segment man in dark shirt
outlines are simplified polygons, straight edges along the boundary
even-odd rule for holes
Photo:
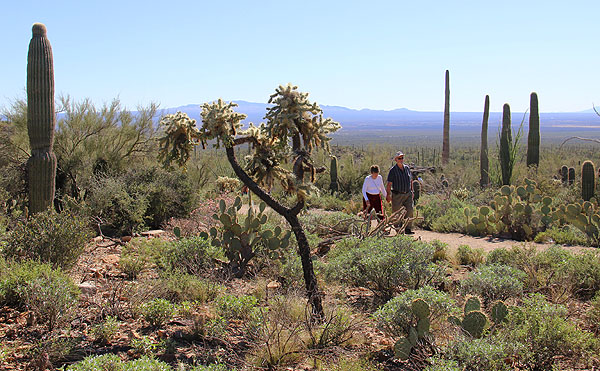
[[[394,157],[396,164],[389,171],[387,179],[387,184],[386,188],[387,194],[386,200],[392,203],[392,212],[395,212],[403,206],[407,209],[406,217],[411,218],[413,217],[413,203],[412,180],[412,175],[408,166],[404,164],[404,154],[402,151],[398,151]],[[406,225],[405,234],[415,234],[412,230],[412,223],[410,222]]]

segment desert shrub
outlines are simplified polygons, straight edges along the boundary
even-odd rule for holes
[[[513,370],[512,362],[523,349],[523,344],[504,341],[498,337],[486,337],[479,339],[463,339],[452,341],[446,348],[444,352],[444,358],[457,362],[461,366],[459,370],[471,371],[488,370],[506,371]]]
[[[146,267],[147,261],[145,258],[137,255],[126,255],[121,257],[119,261],[119,267],[123,273],[127,276],[127,279],[132,280],[136,279],[138,276],[144,269]]]
[[[323,268],[327,277],[339,280],[355,286],[360,286],[368,288],[381,298],[387,300],[392,297],[399,287],[418,288],[425,285],[439,283],[442,274],[443,266],[439,264],[433,263],[435,248],[430,244],[415,240],[406,236],[398,236],[399,237],[385,239],[369,238],[362,240],[352,238],[343,240],[337,244],[336,248],[329,252],[329,263]]]
[[[467,265],[473,267],[477,267],[484,262],[485,258],[484,256],[484,252],[482,248],[476,248],[474,249],[467,245],[460,245],[457,250],[456,257],[457,260],[460,265]]]
[[[600,256],[596,251],[592,252],[589,251],[582,254],[573,254],[571,259],[567,261],[568,263],[563,266],[569,273],[571,277],[571,282],[573,282],[573,290],[576,295],[581,298],[586,299],[592,298],[599,289],[600,291]]]
[[[552,228],[546,230],[539,233],[535,236],[534,241],[538,243],[543,243],[552,242],[563,245],[582,245],[584,246],[589,245],[589,240],[583,232],[576,228],[570,225],[566,225],[562,227],[553,226]]]
[[[360,359],[352,359],[340,358],[337,363],[329,363],[324,366],[322,370],[339,371],[375,371],[380,370],[375,365],[371,364],[368,360]]]
[[[361,219],[354,215],[343,213],[345,212],[339,212],[321,213],[311,212],[300,216],[299,220],[308,232],[313,233],[321,237],[329,235],[332,233],[332,229],[337,232],[348,233],[353,222],[360,221]]]
[[[224,295],[217,298],[215,304],[217,314],[227,319],[247,319],[252,316],[259,301],[253,296],[244,296]]]
[[[158,167],[132,169],[123,174],[114,177],[100,176],[93,182],[88,199],[92,214],[101,217],[108,232],[123,234],[129,234],[147,227],[158,228],[171,217],[181,217],[189,215],[196,204],[197,197],[193,187],[186,174],[179,171],[167,171]]]
[[[199,278],[199,277],[177,271],[171,271],[161,274],[160,278],[154,286],[154,289],[159,297],[166,299],[172,302],[194,301],[201,302],[206,302],[214,300],[219,294],[225,291],[225,287],[215,282]]]
[[[331,347],[336,347],[345,345],[352,339],[361,326],[361,321],[354,316],[349,307],[340,306],[333,308],[327,308],[322,322],[317,322],[307,319],[304,322],[309,339],[306,343],[307,349],[325,349]]]
[[[524,298],[522,306],[513,308],[509,313],[508,322],[503,331],[508,342],[525,344],[528,351],[524,362],[530,368],[536,370],[551,369],[557,358],[561,356],[568,357],[572,359],[581,359],[597,349],[598,345],[590,333],[582,331],[572,322],[566,318],[567,310],[564,305],[550,304],[541,294],[535,294]]]
[[[145,320],[153,327],[157,328],[162,326],[165,322],[171,318],[174,313],[175,308],[171,302],[167,300],[158,298],[149,302],[142,304],[141,308],[141,313]]]
[[[495,249],[489,252],[486,258],[486,264],[489,265],[497,264],[508,265],[521,270],[525,270],[527,266],[531,266],[532,259],[536,256],[537,252],[536,248],[533,246],[526,248],[518,246],[514,246],[510,249],[503,247]]]
[[[445,198],[438,194],[429,195],[429,193],[421,196],[416,207],[423,220],[419,222],[422,228],[444,233],[453,232],[466,232],[467,220],[464,214],[464,209],[468,207],[475,210],[475,206],[470,205],[468,202],[461,200],[455,197]]]
[[[347,205],[350,195],[351,194],[337,192],[333,194],[325,192],[322,192],[318,194],[313,194],[307,199],[306,203],[309,208],[318,208],[330,211],[343,211]]]
[[[434,356],[436,357],[428,358],[431,364],[424,369],[424,371],[462,371],[464,370],[456,361],[439,358],[439,356]]]
[[[86,242],[92,237],[92,232],[86,220],[69,212],[56,213],[52,209],[32,215],[26,222],[19,222],[15,228],[8,234],[6,243],[1,252],[8,258],[19,260],[31,259],[49,263],[54,267],[68,268],[72,267],[84,249]]]
[[[14,262],[6,272],[0,278],[0,297],[3,297],[4,304],[20,308],[29,308],[34,312],[38,321],[47,324],[51,330],[64,321],[68,320],[77,304],[79,290],[68,276],[59,270],[53,270],[50,265],[31,261],[26,261],[21,263]]]
[[[90,209],[90,213],[101,220],[103,233],[110,234],[130,234],[142,230],[145,225],[145,213],[149,206],[149,202],[145,195],[138,193],[132,193],[128,192],[128,186],[124,178],[103,176],[96,178],[92,184],[86,201]]]
[[[96,342],[103,344],[109,343],[113,339],[117,333],[119,329],[119,323],[117,319],[113,317],[108,316],[104,321],[96,325],[92,329],[92,334]]]
[[[461,281],[461,292],[466,293],[473,294],[481,297],[485,303],[490,303],[496,300],[504,300],[511,297],[519,296],[523,293],[524,282],[526,275],[524,272],[512,267],[498,264],[499,265],[492,265],[482,266],[470,273],[468,277]]]
[[[207,239],[197,236],[183,239],[171,242],[165,245],[163,251],[156,251],[158,260],[157,263],[162,270],[169,270],[198,275],[203,273],[214,267],[214,258],[224,259],[222,250],[218,247],[214,247]]]
[[[447,293],[440,291],[428,286],[415,290],[408,290],[390,300],[378,310],[373,315],[378,327],[392,336],[396,337],[407,336],[409,327],[414,324],[414,315],[412,311],[412,301],[419,298],[424,300],[428,303],[431,312],[430,319],[433,325],[439,325],[445,320],[447,316],[458,311],[455,302]]]
[[[448,251],[448,245],[436,239],[437,240],[433,240],[430,242],[434,249],[435,249],[433,257],[433,262],[443,261],[447,261],[449,260]]]
[[[131,370],[158,371],[172,371],[172,369],[169,365],[165,363],[147,356],[143,356],[136,360],[125,362],[116,354],[106,354],[98,356],[88,356],[78,363],[70,366],[66,369],[69,371],[127,371]]]

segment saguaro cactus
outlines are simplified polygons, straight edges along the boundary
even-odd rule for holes
[[[564,164],[561,168],[560,172],[561,174],[561,180],[564,186],[565,184],[565,187],[568,183],[568,178],[569,168],[565,165]]]
[[[538,100],[537,93],[532,92],[530,98],[530,106],[529,129],[528,136],[527,159],[527,166],[539,166],[539,157],[540,135],[540,126],[538,104]]]
[[[480,186],[485,187],[489,185],[489,169],[488,146],[488,129],[489,107],[489,96],[486,94],[485,99],[483,117],[481,135],[480,163]]]
[[[445,75],[445,100],[444,113],[443,136],[442,163],[444,165],[448,163],[449,159],[449,137],[450,115],[450,110],[449,99],[450,95],[449,82],[449,72],[450,71],[446,70]]]
[[[338,168],[337,159],[336,155],[331,157],[330,168],[330,188],[331,192],[337,192],[338,190]]]
[[[415,205],[420,197],[421,189],[421,183],[416,179],[412,181],[413,195],[413,203],[414,201]]]
[[[573,185],[575,180],[575,169],[574,167],[570,167],[568,170],[568,185]]]
[[[511,117],[509,104],[504,104],[503,109],[503,113],[502,126],[500,140],[500,148],[499,153],[502,177],[502,185],[510,185],[510,180],[512,173],[512,158],[511,154],[512,140]]]
[[[27,123],[31,152],[27,165],[28,170],[29,196],[30,211],[33,213],[45,210],[51,206],[55,195],[56,158],[52,151],[54,136],[55,123],[53,58],[51,46],[47,37],[45,24],[35,23],[32,29],[32,38],[29,45],[27,71]]]
[[[583,201],[588,201],[594,196],[595,188],[595,168],[593,162],[589,161],[585,161],[582,165],[581,182],[581,193]]]

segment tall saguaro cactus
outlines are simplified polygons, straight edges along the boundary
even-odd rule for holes
[[[449,100],[450,96],[449,81],[449,72],[450,71],[446,70],[445,75],[445,100],[444,113],[443,136],[442,161],[442,164],[447,164],[449,160],[449,138],[450,116],[450,105]]]
[[[540,125],[538,105],[538,100],[537,93],[532,92],[530,98],[530,107],[529,130],[528,136],[527,159],[527,166],[539,166],[539,157],[540,135]]]
[[[502,185],[510,185],[510,181],[512,174],[513,157],[512,154],[512,136],[510,106],[504,103],[503,110],[502,127],[500,137],[500,147],[499,152],[502,180]]]
[[[486,94],[485,99],[483,117],[482,123],[481,138],[480,161],[480,186],[485,187],[489,185],[489,169],[488,146],[488,129],[489,107],[489,96]]]
[[[330,166],[330,189],[332,193],[337,192],[339,187],[338,184],[338,164],[336,155],[331,157]]]
[[[589,161],[585,161],[582,165],[581,182],[581,193],[583,201],[588,201],[594,196],[595,188],[595,168],[593,162]]]
[[[28,173],[30,212],[35,213],[45,210],[51,206],[55,195],[56,158],[52,151],[56,118],[54,107],[54,85],[53,58],[51,46],[46,34],[46,26],[37,22],[32,28],[32,38],[29,45],[27,71],[27,125],[31,151],[31,155],[27,163]]]

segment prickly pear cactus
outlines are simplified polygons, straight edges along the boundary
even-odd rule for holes
[[[553,214],[554,219],[568,222],[586,234],[592,245],[597,247],[600,246],[600,207],[596,199],[591,197],[590,201],[584,201],[577,203],[565,205],[561,205]]]
[[[240,197],[236,197],[233,205],[228,208],[222,199],[219,204],[220,214],[214,214],[213,218],[221,222],[223,229],[211,228],[206,237],[211,237],[213,246],[222,246],[229,261],[229,265],[233,274],[239,278],[246,273],[249,261],[256,255],[257,248],[262,247],[273,258],[277,258],[282,250],[290,244],[291,231],[283,232],[279,226],[273,229],[263,229],[263,225],[267,222],[268,218],[264,212],[266,207],[266,203],[260,203],[258,213],[250,206],[244,221],[239,220],[239,212],[242,206],[242,201]]]
[[[51,46],[46,35],[46,28],[43,24],[35,23],[32,29],[32,38],[29,45],[27,72],[27,125],[31,151],[31,155],[27,163],[30,212],[35,213],[48,209],[53,203],[55,192],[55,183],[57,160],[52,150],[53,146],[55,122],[53,58]]]
[[[415,324],[410,326],[406,337],[403,337],[397,340],[394,346],[394,350],[396,357],[402,360],[408,360],[413,349],[418,346],[421,342],[425,341],[430,334],[430,320],[429,316],[431,315],[430,307],[426,301],[422,299],[414,299],[411,305],[411,309],[412,313],[415,318]]]
[[[552,197],[543,197],[535,181],[525,179],[525,185],[517,187],[504,185],[495,195],[489,206],[480,207],[477,214],[471,215],[470,209],[465,209],[465,214],[468,218],[467,233],[477,235],[508,233],[514,238],[520,240],[531,240],[539,230],[533,229],[531,221],[539,219],[544,227],[548,227],[553,222]]]
[[[589,161],[585,161],[582,165],[581,184],[581,193],[583,201],[588,201],[594,196],[595,188],[595,168],[593,162]]]

